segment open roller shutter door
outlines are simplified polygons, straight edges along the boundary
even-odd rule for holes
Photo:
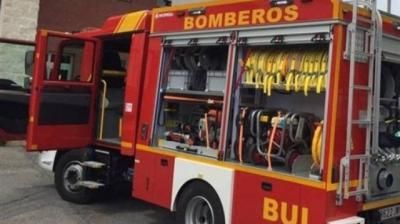
[[[166,45],[180,47],[178,46],[186,47],[191,45],[200,46],[207,46],[220,45],[225,43],[229,43],[231,34],[230,32],[208,32],[206,33],[201,33],[182,35],[175,35],[165,36],[164,38],[164,42]]]
[[[398,44],[400,40],[400,38],[395,37],[387,35],[384,35],[382,44],[383,58],[382,60],[385,61],[400,64],[400,45]]]
[[[276,26],[268,27],[260,29],[260,28],[256,29],[240,31],[239,34],[239,39],[245,39],[247,45],[263,45],[274,44],[273,41],[277,36],[283,36],[283,42],[286,44],[299,44],[312,43],[314,38],[317,34],[330,34],[331,30],[331,24],[317,24],[319,25],[312,24],[314,25],[294,26]],[[330,35],[325,35],[326,40],[330,40]]]

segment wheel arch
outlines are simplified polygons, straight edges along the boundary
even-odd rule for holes
[[[56,155],[54,160],[53,169],[53,173],[55,170],[55,168],[59,160],[67,153],[71,151],[80,150],[83,155],[84,156],[88,158],[90,158],[90,157],[92,153],[92,149],[90,148],[78,148],[76,149],[60,150],[56,150]]]
[[[203,184],[208,186],[209,188],[214,190],[214,191],[218,197],[220,201],[222,201],[221,200],[218,194],[215,190],[211,184],[204,180],[198,178],[194,178],[186,182],[179,190],[176,196],[173,201],[173,204],[171,209],[172,211],[176,211],[177,204],[181,197],[183,192],[193,185],[199,184]]]
[[[171,205],[170,207],[171,211],[176,211],[178,202],[184,191],[186,189],[195,183],[203,183],[210,187],[215,193],[221,203],[225,218],[225,223],[231,223],[232,216],[233,198],[234,174],[234,170],[226,167],[182,158],[176,158],[175,162],[173,180],[173,186],[171,198]]]

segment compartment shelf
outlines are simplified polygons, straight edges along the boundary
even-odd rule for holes
[[[196,91],[190,90],[172,89],[168,89],[164,91],[166,92],[164,93],[168,94],[181,95],[198,96],[211,96],[222,97],[224,96],[224,92],[220,91]]]
[[[158,142],[158,146],[169,149],[199,155],[205,156],[213,158],[217,158],[218,156],[218,151],[219,150],[210,148],[203,146],[193,145],[189,145],[184,143],[180,143],[172,141],[165,140],[163,139],[159,139]]]
[[[284,84],[273,84],[272,86],[272,90],[284,91],[288,93],[295,92],[294,85],[290,85],[290,91],[287,91],[286,89],[286,85]],[[255,84],[242,83],[241,86],[243,88],[247,88],[263,90],[263,86],[259,85],[257,89]],[[317,87],[311,86],[308,88],[309,92],[317,93],[316,92]],[[321,88],[321,93],[326,91],[326,90],[325,86],[324,88]],[[300,88],[297,92],[304,92],[304,89],[302,88]],[[302,85],[301,87],[303,87]]]
[[[221,99],[222,100],[207,98],[198,98],[183,96],[169,95],[165,95],[163,98],[164,100],[180,102],[198,103],[207,104],[212,104],[210,105],[217,104],[223,104],[223,100]]]

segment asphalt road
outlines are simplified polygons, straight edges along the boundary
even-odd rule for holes
[[[76,205],[62,200],[58,195],[53,184],[53,173],[42,170],[36,163],[36,155],[31,153],[25,153],[23,147],[0,147],[0,224],[92,224],[124,224],[128,223],[135,224],[171,224],[175,223],[174,215],[168,211],[135,199],[130,198],[129,195],[118,192],[101,199],[94,204],[88,205]]]

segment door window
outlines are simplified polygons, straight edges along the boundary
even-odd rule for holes
[[[50,39],[49,38],[47,50],[46,65],[46,69],[45,80],[60,81],[90,82],[91,82],[93,77],[92,78],[93,63],[88,63],[93,61],[94,53],[94,43],[86,41],[80,40],[73,40],[57,37],[55,37]]]

